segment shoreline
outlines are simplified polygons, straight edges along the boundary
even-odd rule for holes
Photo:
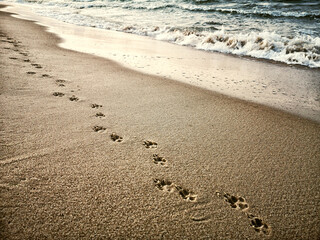
[[[320,187],[319,168],[320,124],[263,106],[228,97],[190,85],[131,70],[104,58],[58,47],[59,38],[55,34],[46,32],[44,27],[30,21],[18,19],[0,10],[1,50],[0,70],[3,79],[0,85],[0,102],[1,116],[0,169],[1,221],[0,236],[6,239],[39,238],[57,239],[119,239],[124,238],[185,239],[316,239],[319,235],[319,197]]]
[[[217,53],[210,53],[151,39],[147,37],[125,33],[61,23],[56,20],[34,15],[25,6],[15,5],[15,12],[28,18],[39,22],[64,40],[58,45],[64,48],[91,54],[115,61],[125,67],[148,74],[168,78],[232,97],[278,109],[320,123],[320,94],[318,90],[320,69],[310,69],[276,63],[257,59]]]

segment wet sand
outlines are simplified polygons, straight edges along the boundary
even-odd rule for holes
[[[8,13],[0,12],[0,72],[1,76],[0,93],[1,130],[0,135],[0,189],[1,205],[0,239],[237,239],[318,239],[320,235],[320,164],[320,125],[315,122],[297,117],[280,111],[227,97],[189,85],[127,69],[111,61],[91,55],[60,48],[56,45],[62,40],[51,33],[45,32],[45,28],[32,22],[11,17]]]

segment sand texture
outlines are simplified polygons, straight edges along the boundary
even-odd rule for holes
[[[60,39],[32,22],[11,17],[8,13],[0,12],[0,210],[0,239],[320,239],[320,127],[318,123],[265,107],[230,98],[168,79],[148,75],[124,68],[111,61],[91,55],[59,48]]]

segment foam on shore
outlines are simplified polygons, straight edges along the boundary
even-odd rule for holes
[[[237,98],[269,106],[299,115],[313,120],[320,121],[320,109],[319,70],[300,67],[292,67],[280,64],[270,63],[252,59],[245,59],[221,54],[198,51],[190,48],[154,40],[147,37],[113,31],[73,25],[65,23],[52,19],[35,15],[28,7],[23,5],[14,4],[9,9],[25,19],[35,20],[40,24],[49,27],[49,31],[58,35],[65,40],[60,45],[61,47],[91,54],[114,60],[127,67],[135,70],[176,80]]]

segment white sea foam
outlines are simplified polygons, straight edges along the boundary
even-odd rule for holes
[[[315,68],[320,67],[320,36],[313,33],[314,28],[299,29],[287,34],[285,30],[278,31],[282,24],[275,26],[278,18],[320,18],[320,12],[313,9],[319,6],[318,4],[307,3],[315,6],[309,11],[297,11],[294,4],[286,2],[255,2],[249,1],[245,4],[240,5],[236,2],[228,3],[210,4],[206,1],[194,1],[195,5],[189,1],[160,1],[150,0],[128,1],[76,0],[72,1],[58,0],[49,1],[43,0],[39,1],[33,1],[41,4],[32,4],[34,11],[41,15],[55,18],[61,21],[78,25],[125,32],[152,37],[158,40],[165,41],[206,51],[213,51],[244,56],[273,60],[290,64],[297,64]],[[245,26],[240,27],[244,18],[253,26],[247,30]],[[257,29],[260,22],[270,25],[269,27]],[[234,20],[241,19],[232,24],[230,20],[234,14],[238,16]],[[193,23],[202,19],[207,19],[197,24]],[[298,29],[301,23],[294,25]],[[288,12],[282,9],[289,7]],[[255,16],[259,16],[256,20],[252,20]],[[283,24],[289,24],[288,19]],[[200,26],[194,28],[189,26]],[[200,14],[197,19],[196,14]],[[265,18],[269,20],[260,20]]]
[[[233,34],[227,33],[223,30],[212,32],[204,32],[200,33],[176,30],[175,31],[169,30],[160,30],[156,33],[148,33],[157,39],[160,40],[173,42],[180,45],[191,46],[201,50],[214,51],[233,54],[274,60],[291,64],[299,64],[314,67],[320,67],[320,37],[314,38],[303,36],[298,36],[292,39],[287,38],[273,32],[253,32],[246,34]]]

